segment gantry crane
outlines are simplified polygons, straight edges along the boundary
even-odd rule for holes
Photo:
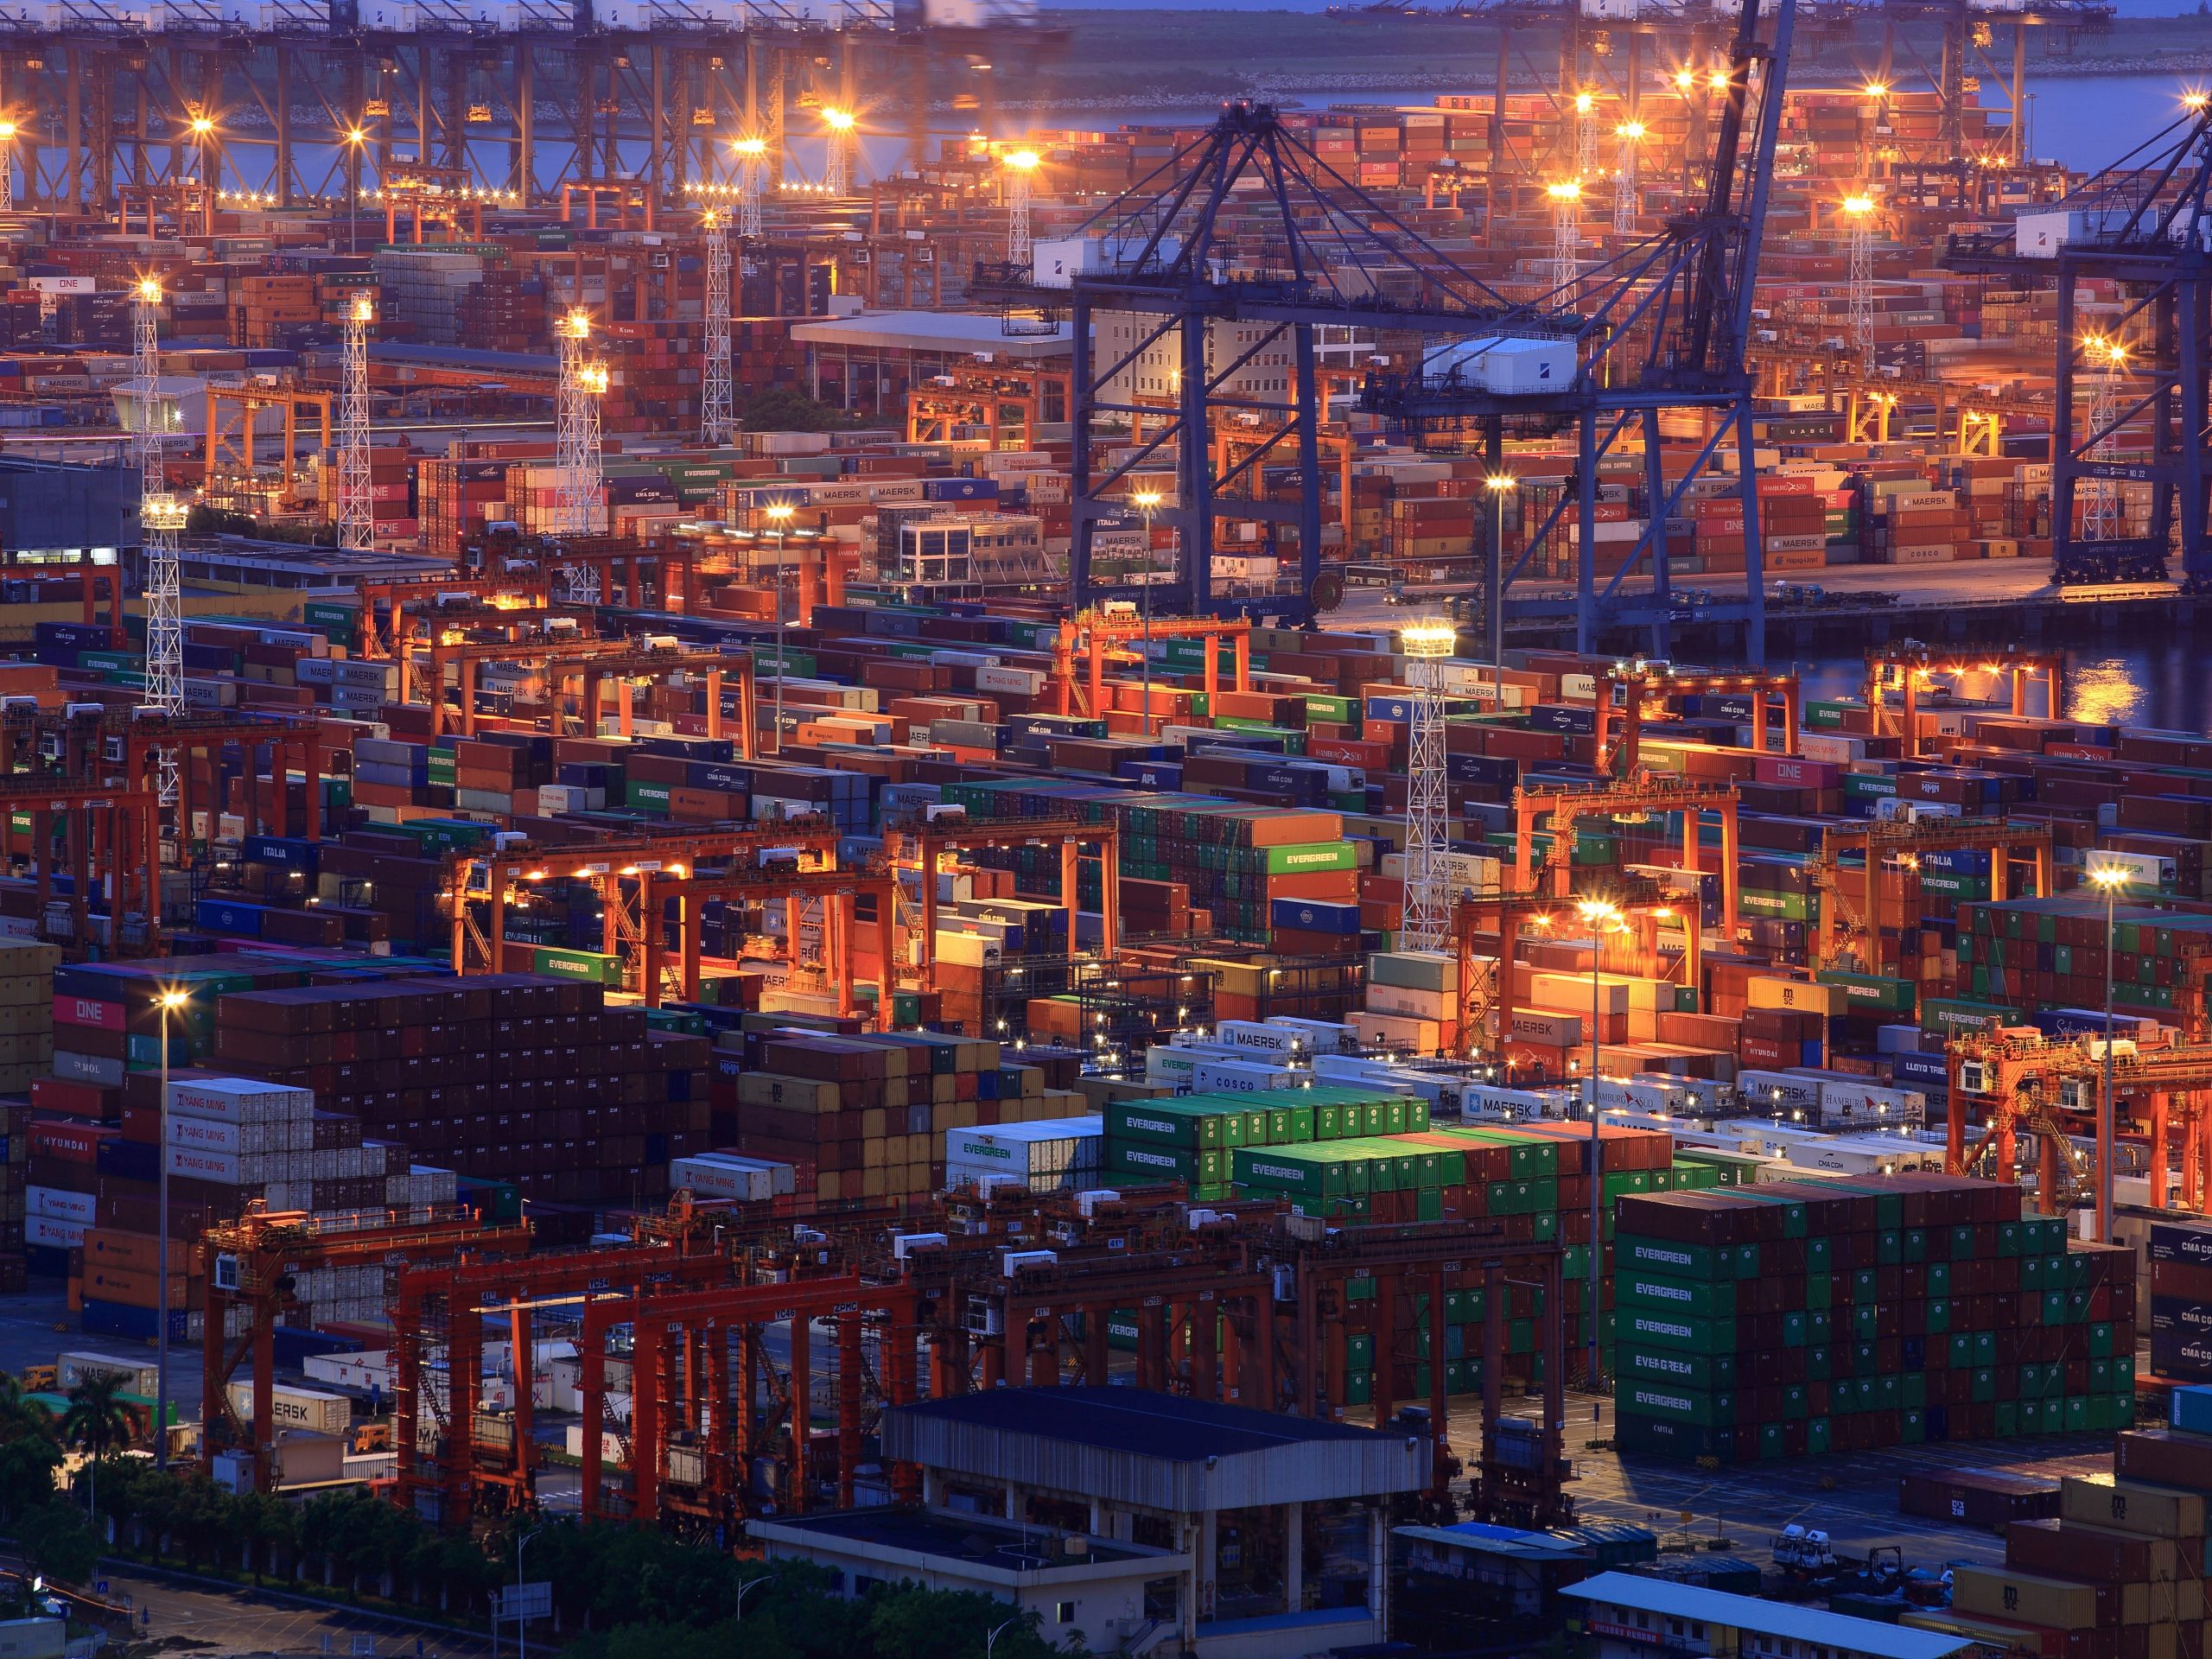
[[[1067,287],[1039,286],[1029,271],[979,269],[970,293],[1052,320],[1065,311],[1072,329],[1074,454],[1071,597],[1081,607],[1108,595],[1093,576],[1092,548],[1099,530],[1130,522],[1129,480],[1174,460],[1178,486],[1155,518],[1178,531],[1183,563],[1171,608],[1187,616],[1214,614],[1213,563],[1218,520],[1255,520],[1295,534],[1300,569],[1296,595],[1235,602],[1242,609],[1306,614],[1321,575],[1320,400],[1315,329],[1331,327],[1453,336],[1494,331],[1509,317],[1540,322],[1421,236],[1398,209],[1370,195],[1327,162],[1268,104],[1235,104],[1205,132],[1065,234],[1097,237],[1126,252],[1114,270],[1077,274]],[[1150,360],[1177,389],[1166,416],[1135,397],[1135,369]],[[1217,471],[1216,424],[1249,425],[1262,435],[1225,470]],[[1103,473],[1094,467],[1093,449],[1108,428],[1141,424],[1143,435]],[[1280,500],[1261,483],[1264,464],[1277,457],[1295,466],[1302,487]],[[1117,340],[1095,321],[1104,314],[1137,318],[1134,340]],[[1386,297],[1366,276],[1386,266],[1402,281],[1403,293]],[[1236,254],[1248,243],[1268,250],[1263,268],[1241,269]],[[1245,383],[1258,368],[1283,390],[1259,391]],[[1227,213],[1267,222],[1230,229]]]
[[[2203,325],[2212,286],[2212,105],[2202,94],[2183,99],[2174,119],[2118,161],[2092,175],[2049,209],[2080,226],[2052,247],[2023,246],[2031,227],[1951,237],[1942,262],[1951,269],[1997,275],[2013,283],[2056,285],[2057,300],[2053,404],[2052,580],[2060,585],[2166,579],[2170,553],[2178,547],[2184,593],[2212,589],[2212,458],[2203,440],[2212,395],[2212,347]],[[2082,481],[2140,497],[2134,526],[2076,516],[2077,491]],[[2085,284],[2117,285],[2122,308],[2094,330],[2084,329],[2080,308]],[[2126,429],[2139,433],[2145,454],[2112,453]],[[2091,395],[2088,413],[2076,404],[2085,379]]]
[[[1753,752],[1767,754],[1772,720],[1771,700],[1777,695],[1783,702],[1780,754],[1796,755],[1802,701],[1796,674],[1683,668],[1639,659],[1613,664],[1597,673],[1596,738],[1598,770],[1623,777],[1634,777],[1639,767],[1642,727],[1647,719],[1668,717],[1669,707],[1677,697],[1713,694],[1745,696],[1749,698]],[[1617,718],[1621,728],[1618,747],[1609,747],[1610,732]]]
[[[1648,573],[1652,594],[1644,612],[1656,657],[1667,657],[1673,612],[1667,529],[1693,480],[1704,474],[1724,438],[1732,435],[1744,521],[1745,659],[1764,665],[1764,582],[1753,425],[1757,405],[1745,352],[1751,334],[1754,280],[1774,168],[1797,0],[1774,0],[1771,40],[1762,38],[1761,0],[1740,0],[1725,81],[1725,101],[1714,131],[1704,200],[1668,224],[1493,326],[1458,331],[1472,336],[1442,376],[1430,378],[1425,364],[1372,378],[1362,398],[1367,408],[1406,424],[1474,423],[1481,429],[1491,473],[1503,474],[1506,422],[1535,420],[1578,432],[1577,483],[1528,531],[1525,550],[1508,569],[1493,528],[1484,538],[1485,614],[1498,614],[1509,589],[1572,507],[1576,514],[1576,649],[1593,651],[1604,607],[1628,623],[1638,616],[1617,597],[1631,575]],[[1600,593],[1598,581],[1597,488],[1603,461],[1631,430],[1642,438],[1648,506],[1646,523]],[[1663,410],[1707,410],[1719,417],[1679,477],[1669,481],[1660,429]],[[1525,381],[1493,377],[1490,360],[1529,353],[1529,338],[1550,334],[1572,344],[1529,365]],[[1540,327],[1534,313],[1570,313],[1561,331]]]
[[[1118,828],[1113,823],[1068,817],[998,822],[947,817],[885,827],[885,857],[897,880],[897,921],[888,938],[898,946],[899,974],[913,976],[918,990],[935,990],[936,937],[939,909],[938,880],[943,858],[950,853],[1058,846],[1060,855],[1060,898],[1066,918],[1071,958],[1079,951],[1079,861],[1086,849],[1095,849],[1101,869],[1101,958],[1110,961],[1116,955],[1119,921],[1120,883]]]
[[[1867,653],[1864,699],[1873,720],[1873,735],[1899,735],[1909,755],[1922,753],[1916,722],[1922,697],[1938,678],[1956,680],[1975,674],[2002,680],[2008,685],[2010,715],[2017,720],[2029,715],[2028,694],[2031,687],[2040,683],[2045,694],[2045,718],[2063,718],[2065,658],[2061,652],[2023,651],[2014,645],[1967,652],[1948,652],[1910,641]],[[1901,706],[1893,721],[1887,694],[1894,688],[1901,696]]]
[[[701,938],[704,906],[715,901],[728,906],[784,906],[785,963],[799,986],[811,980],[833,1000],[839,1018],[851,1018],[857,1011],[857,899],[871,900],[878,967],[874,1016],[878,1029],[888,1029],[897,979],[886,938],[894,903],[895,880],[880,867],[840,869],[760,868],[719,873],[669,869],[641,872],[636,882],[643,925],[639,934],[618,941],[626,956],[633,945],[639,959],[634,977],[648,1007],[660,1005],[671,976],[683,1000],[696,1001],[701,981]],[[662,919],[671,901],[677,907],[676,960],[670,962]],[[817,949],[808,961],[804,937],[808,911],[813,911]],[[627,912],[615,905],[608,915]]]
[[[2094,1189],[2101,1239],[2113,1237],[2100,1172],[2075,1144],[2080,1135],[2119,1165],[2120,1147],[2097,1144],[2107,1063],[2101,1033],[2054,1041],[2030,1027],[1955,1038],[1948,1052],[1951,1109],[1948,1115],[1947,1166],[1954,1173],[1979,1173],[2012,1182],[2018,1132],[2027,1128],[2037,1135],[2038,1192],[2045,1212],[2059,1212]],[[2212,1211],[2212,1046],[2163,1031],[2155,1039],[2114,1039],[2112,1053],[2110,1121],[2119,1141],[2120,1101],[2133,1100],[2148,1135],[2149,1205],[2157,1211],[2168,1209],[2174,1133],[2181,1133],[2180,1208],[2194,1214]],[[1983,1136],[1970,1148],[1965,1141],[1967,1115],[1977,1104],[1981,1111]]]
[[[254,1199],[238,1219],[208,1230],[200,1247],[207,1289],[203,1351],[202,1459],[210,1469],[219,1451],[242,1446],[249,1450],[253,1490],[270,1491],[276,1475],[274,1329],[284,1314],[296,1311],[296,1284],[299,1274],[325,1267],[425,1265],[441,1259],[483,1255],[515,1255],[528,1250],[531,1232],[525,1224],[488,1224],[467,1212],[420,1222],[390,1213],[351,1227],[301,1211],[273,1211]],[[229,1388],[241,1365],[251,1365],[252,1412],[243,1422],[230,1401]],[[242,1312],[244,1328],[234,1338],[227,1334],[233,1309]]]
[[[1457,1022],[1446,1024],[1444,1052],[1470,1056],[1478,1050],[1503,1057],[1511,1044],[1522,928],[1531,925],[1541,939],[1573,937],[1578,924],[1570,903],[1554,895],[1520,891],[1508,893],[1460,895],[1453,911],[1452,937],[1459,988]],[[1702,931],[1697,894],[1668,893],[1649,878],[1609,884],[1605,896],[1628,919],[1642,977],[1662,978],[1659,931],[1670,925],[1681,933],[1681,982],[1694,988],[1702,985]],[[1478,948],[1485,935],[1497,936],[1497,954],[1486,963]],[[1605,944],[1601,937],[1592,946],[1602,953]]]
[[[723,734],[722,691],[726,675],[738,681],[735,739],[742,759],[756,756],[757,708],[753,661],[749,653],[613,639],[546,638],[534,640],[431,642],[425,652],[433,736],[444,734],[454,721],[463,737],[474,737],[477,728],[476,698],[479,667],[486,663],[513,664],[543,672],[553,684],[556,727],[564,719],[558,708],[562,689],[570,680],[580,682],[580,714],[587,734],[597,735],[603,687],[611,682],[616,692],[618,730],[626,737],[632,733],[634,683],[695,674],[706,682],[705,734],[716,740]],[[447,702],[444,671],[448,664],[457,670],[458,710]]]
[[[533,569],[508,575],[409,578],[363,577],[355,585],[359,616],[356,655],[365,659],[397,658],[405,663],[421,623],[449,608],[462,608],[474,622],[488,611],[519,619],[553,609],[550,580],[542,570]],[[399,700],[408,701],[409,690],[403,685]],[[383,620],[379,607],[389,612],[389,622]]]
[[[1917,939],[1919,930],[1909,920],[1919,917],[1922,861],[1932,854],[1986,852],[1990,859],[1990,901],[2001,903],[2012,894],[2012,862],[2024,860],[2033,865],[2035,896],[2048,897],[2053,893],[2053,836],[2049,823],[1939,817],[1883,821],[1834,821],[1825,825],[1810,870],[1821,901],[1812,966],[1879,975],[1887,973],[1876,946],[1885,912],[1897,914],[1900,933]],[[1917,987],[1920,951],[1901,941],[1897,976]],[[1847,857],[1856,853],[1863,883],[1858,905],[1846,897]]]
[[[813,873],[836,868],[838,832],[827,817],[810,817],[739,829],[672,824],[665,833],[542,846],[523,840],[507,840],[490,853],[464,852],[449,856],[442,884],[452,908],[452,968],[456,974],[504,973],[506,913],[549,881],[586,880],[598,888],[604,910],[605,951],[639,958],[630,977],[634,988],[652,995],[641,961],[647,939],[658,938],[658,917],[639,886],[648,874],[681,879],[762,873],[772,861],[794,872]],[[696,993],[696,961],[688,980]]]
[[[1517,789],[1515,793],[1515,861],[1509,877],[1513,893],[1534,893],[1538,884],[1534,843],[1540,823],[1547,823],[1550,843],[1544,867],[1554,897],[1564,900],[1570,892],[1572,851],[1577,821],[1585,817],[1646,818],[1654,813],[1679,812],[1682,815],[1681,868],[1693,873],[1703,869],[1700,830],[1705,813],[1718,816],[1721,834],[1719,868],[1723,899],[1720,938],[1734,941],[1739,916],[1738,796],[1735,788],[1654,779],[1605,785],[1587,789],[1555,788]]]
[[[1203,641],[1203,687],[1211,706],[1219,690],[1219,646],[1225,638],[1234,651],[1234,690],[1250,690],[1250,625],[1248,620],[1151,616],[1122,601],[1084,608],[1061,623],[1055,639],[1053,672],[1058,714],[1100,718],[1108,706],[1104,688],[1105,665],[1109,658],[1127,661],[1129,643],[1154,639],[1198,638]],[[1078,681],[1075,659],[1080,649],[1087,658],[1087,677]],[[1146,730],[1152,730],[1152,710],[1145,709]]]

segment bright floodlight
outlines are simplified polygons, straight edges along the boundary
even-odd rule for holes
[[[1646,130],[1643,123],[1631,121],[1618,124],[1614,131],[1617,137],[1630,140],[1639,140],[1645,137]]]
[[[346,143],[357,146],[365,143],[368,136],[365,129],[358,124],[349,129],[346,137]]]
[[[373,302],[369,296],[364,294],[356,296],[353,301],[352,313],[354,320],[365,323],[373,319]]]
[[[2193,111],[2202,111],[2212,101],[2212,95],[2200,91],[2186,93],[2181,100],[2185,107]]]
[[[823,111],[823,118],[829,126],[840,132],[848,131],[853,129],[855,124],[855,118],[850,111],[830,106]]]
[[[767,148],[765,139],[756,137],[733,140],[732,148],[737,154],[750,157],[758,157],[765,155]]]
[[[1135,493],[1130,497],[1132,503],[1141,512],[1148,513],[1155,510],[1162,504],[1164,498],[1160,492],[1147,490]]]
[[[1402,650],[1406,656],[1419,658],[1439,658],[1450,655],[1457,642],[1456,628],[1444,619],[1427,619],[1408,623],[1400,631]]]
[[[1035,151],[1026,149],[1008,154],[1003,158],[1005,165],[1015,170],[1024,172],[1033,171],[1039,166],[1041,159]]]
[[[16,124],[10,120],[0,120],[0,142],[10,141],[16,137],[18,130]]]
[[[563,318],[561,325],[562,331],[570,338],[581,340],[588,337],[591,323],[589,313],[580,307],[571,310]]]
[[[1708,84],[1713,91],[1724,91],[1729,86],[1729,76],[1724,72],[1715,71],[1709,76]]]
[[[1677,72],[1675,77],[1675,84],[1679,90],[1688,91],[1694,86],[1695,79],[1694,73],[1688,67]]]
[[[1885,97],[1890,90],[1886,84],[1877,81],[1869,81],[1863,89],[1866,94],[1870,97],[1878,99]]]
[[[1582,920],[1593,925],[1601,923],[1618,922],[1622,914],[1617,906],[1605,899],[1594,898],[1583,898],[1576,901],[1576,910]]]
[[[1548,196],[1556,201],[1579,200],[1581,191],[1580,181],[1575,179],[1550,184],[1546,187]]]
[[[788,503],[777,503],[767,505],[764,510],[765,515],[779,524],[788,521],[794,515],[795,507]]]
[[[1517,479],[1510,474],[1496,474],[1486,475],[1484,480],[1484,487],[1494,494],[1513,491],[1517,486]]]
[[[1589,92],[1580,92],[1576,94],[1574,100],[1574,108],[1579,114],[1589,114],[1594,107],[1594,99]]]
[[[2103,865],[2091,868],[2087,871],[2087,878],[2091,885],[2101,892],[2109,893],[2125,886],[2132,878],[2132,873],[2124,867],[2114,865]]]
[[[1863,217],[1871,213],[1874,208],[1873,199],[1866,195],[1854,195],[1846,199],[1842,204],[1842,210],[1846,214],[1854,218]]]
[[[189,130],[195,137],[205,137],[212,133],[214,128],[214,124],[212,119],[205,116],[199,116],[192,118],[189,124]]]
[[[137,286],[137,296],[139,300],[147,303],[158,303],[162,297],[162,289],[158,279],[147,277],[140,280]]]

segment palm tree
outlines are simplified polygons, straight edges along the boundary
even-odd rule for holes
[[[66,1443],[82,1446],[88,1454],[90,1476],[88,1510],[97,1503],[97,1471],[100,1459],[112,1449],[130,1444],[132,1429],[129,1411],[120,1398],[122,1378],[111,1375],[88,1375],[68,1394],[69,1405],[61,1420],[61,1437]]]

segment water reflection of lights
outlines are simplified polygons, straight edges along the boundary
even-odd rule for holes
[[[2144,690],[2135,680],[2127,664],[2118,658],[2075,662],[2068,679],[2068,718],[2078,721],[2103,724],[2126,723],[2136,718],[2144,703]]]

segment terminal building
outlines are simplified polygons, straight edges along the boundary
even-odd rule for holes
[[[871,1580],[911,1580],[945,1589],[986,1590],[1040,1612],[1044,1635],[1058,1642],[1079,1632],[1093,1650],[1143,1651],[1160,1643],[1210,1659],[1289,1659],[1385,1641],[1389,1635],[1389,1500],[1427,1485],[1433,1454],[1426,1434],[1386,1433],[1114,1386],[996,1389],[895,1408],[883,1417],[883,1456],[922,1469],[923,1510],[874,1510],[752,1522],[751,1532],[772,1557],[808,1559],[837,1572],[847,1593],[861,1593]]]

